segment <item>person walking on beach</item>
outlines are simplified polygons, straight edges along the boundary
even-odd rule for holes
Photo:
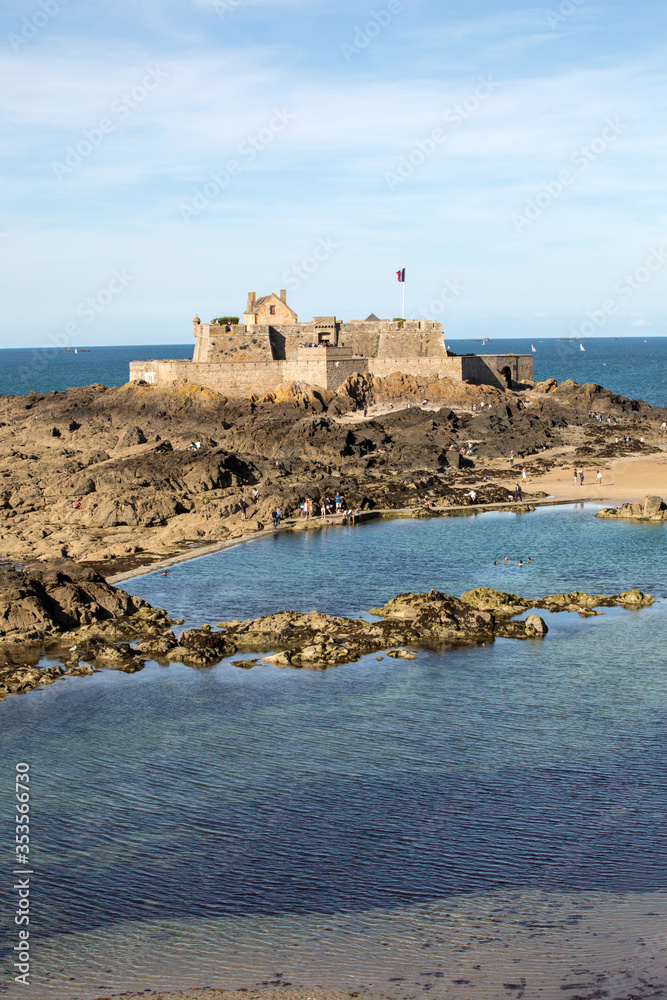
[[[522,473],[522,480],[527,483],[527,468],[523,466]]]
[[[598,486],[602,486],[602,473],[599,469],[596,475],[596,477]]]
[[[517,502],[521,501],[522,497],[522,491],[521,487],[519,483],[517,483],[515,489],[515,502]]]
[[[582,466],[579,470],[579,474],[580,484],[582,487],[584,483],[584,471]]]
[[[573,485],[577,486],[578,482],[578,476],[576,466],[573,471]]]

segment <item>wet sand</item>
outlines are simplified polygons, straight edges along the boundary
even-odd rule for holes
[[[284,915],[119,925],[53,939],[40,947],[35,966],[49,971],[48,979],[27,989],[9,985],[7,999],[52,1000],[213,1000],[348,1000],[359,997],[404,1000],[427,996],[441,1000],[588,1000],[640,1000],[667,995],[667,971],[665,967],[667,895],[663,893],[552,892],[524,890],[455,897],[400,910],[373,910],[357,913]]]

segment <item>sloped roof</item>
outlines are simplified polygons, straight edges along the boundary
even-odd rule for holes
[[[372,313],[366,318],[365,322],[378,322],[380,321],[378,317],[373,313]]]

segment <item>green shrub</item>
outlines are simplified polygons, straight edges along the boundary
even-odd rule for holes
[[[239,323],[239,316],[223,316],[211,320],[211,323],[215,324],[224,325],[230,324],[231,325],[235,325]]]

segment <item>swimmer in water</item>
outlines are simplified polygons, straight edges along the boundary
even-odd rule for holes
[[[504,562],[506,563],[508,562],[508,558],[506,555],[504,558]]]
[[[524,564],[522,560],[521,559],[518,563],[519,566],[523,566]]]
[[[162,576],[166,576],[168,575],[168,571],[166,569],[162,572]]]

